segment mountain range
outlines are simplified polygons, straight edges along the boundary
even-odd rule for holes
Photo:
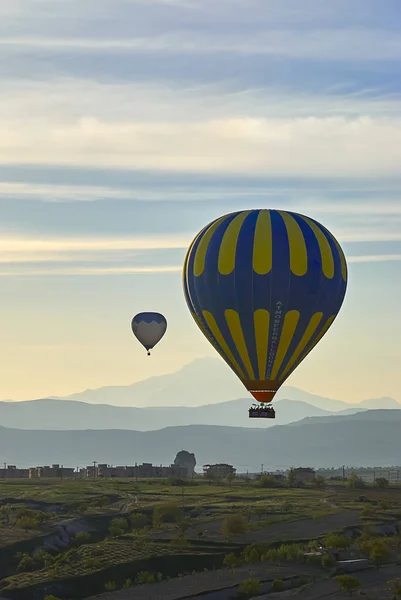
[[[222,360],[208,357],[194,360],[175,373],[152,377],[128,386],[113,386],[86,390],[63,398],[96,404],[108,404],[116,406],[154,407],[167,406],[197,406],[214,404],[244,397],[244,388],[242,384]],[[390,398],[373,399],[365,400],[358,404],[352,404],[338,400],[315,395],[290,386],[283,386],[276,395],[276,400],[284,399],[299,400],[329,411],[334,412],[351,408],[377,408],[379,401],[382,408],[392,408],[401,407],[394,399]]]
[[[199,472],[201,465],[211,462],[228,462],[235,465],[238,471],[258,470],[263,462],[266,469],[279,469],[294,466],[334,467],[344,464],[356,466],[395,465],[401,463],[401,410],[372,410],[349,415],[326,416],[307,418],[293,424],[272,427],[268,429],[202,425],[170,427],[154,431],[103,430],[65,431],[25,430],[0,427],[0,461],[27,467],[43,464],[57,463],[69,466],[90,464],[94,460],[111,464],[131,464],[145,462],[164,465],[172,462],[177,452],[184,449],[195,453]]]
[[[220,360],[207,358],[194,361],[176,373],[151,378],[129,386],[117,386],[84,391],[65,398],[49,398],[17,402],[0,402],[0,423],[6,427],[19,429],[62,430],[107,429],[113,428],[140,431],[150,431],[167,427],[193,425],[216,425],[236,427],[269,428],[275,425],[283,425],[298,421],[306,417],[321,417],[333,414],[351,414],[372,408],[383,409],[393,409],[401,407],[394,399],[386,398],[364,401],[359,404],[352,404],[311,394],[293,387],[285,386],[280,390],[274,403],[276,410],[276,420],[249,420],[247,410],[252,400],[250,396],[244,398],[244,387]],[[189,403],[193,406],[182,406],[184,400]],[[217,403],[216,398],[222,399]]]

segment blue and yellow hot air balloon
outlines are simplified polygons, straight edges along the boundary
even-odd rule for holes
[[[198,327],[259,403],[270,403],[280,387],[325,334],[338,314],[345,296],[347,284],[347,265],[343,251],[334,236],[318,222],[303,215],[288,211],[263,209],[240,211],[225,215],[206,226],[194,239],[186,255],[183,276],[184,293],[190,311]],[[272,416],[267,413],[250,415],[251,416]]]
[[[147,351],[148,356],[150,356],[150,350],[161,340],[165,333],[167,328],[167,323],[166,319],[162,314],[155,312],[143,312],[137,314],[132,320],[131,325],[132,331],[135,336]]]

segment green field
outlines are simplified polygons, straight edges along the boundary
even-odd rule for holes
[[[184,586],[201,592],[208,581],[207,574],[214,570],[228,586],[238,583],[238,572],[228,568],[230,555],[236,564],[257,563],[257,574],[262,568],[262,579],[283,577],[283,560],[286,564],[285,576],[296,575],[301,567],[289,567],[289,563],[297,561],[310,546],[309,542],[323,537],[331,532],[347,530],[356,537],[371,527],[371,537],[379,524],[394,524],[401,520],[401,488],[379,490],[375,488],[351,489],[340,483],[315,487],[291,488],[284,486],[276,488],[262,487],[256,482],[233,481],[231,485],[223,483],[212,484],[199,478],[187,485],[158,480],[49,480],[9,481],[0,483],[0,597],[20,600],[41,600],[51,595],[63,599],[84,599],[109,590],[132,587],[133,592],[152,586],[174,585],[182,588],[182,597],[186,594]],[[321,576],[327,576],[327,571],[319,564]],[[281,554],[271,554],[284,543]],[[179,598],[181,592],[174,592],[173,598]]]

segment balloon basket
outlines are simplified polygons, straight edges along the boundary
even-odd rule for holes
[[[252,406],[249,410],[249,418],[262,418],[275,419],[275,411],[272,407],[268,406],[261,405],[259,406]]]

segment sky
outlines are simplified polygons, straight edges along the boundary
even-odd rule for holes
[[[187,246],[202,227],[221,214],[245,208],[276,208],[300,211],[322,222],[341,241],[350,267],[347,297],[336,323],[287,383],[302,389],[351,402],[388,395],[401,401],[401,138],[400,21],[399,0],[186,0],[4,0],[0,7],[0,341],[1,371],[0,399],[18,400],[66,394],[107,385],[126,385],[151,376],[175,371],[195,358],[216,355],[190,318],[183,296],[180,273]],[[143,310],[157,310],[168,316],[168,332],[150,359],[133,337],[130,328],[131,316]]]

